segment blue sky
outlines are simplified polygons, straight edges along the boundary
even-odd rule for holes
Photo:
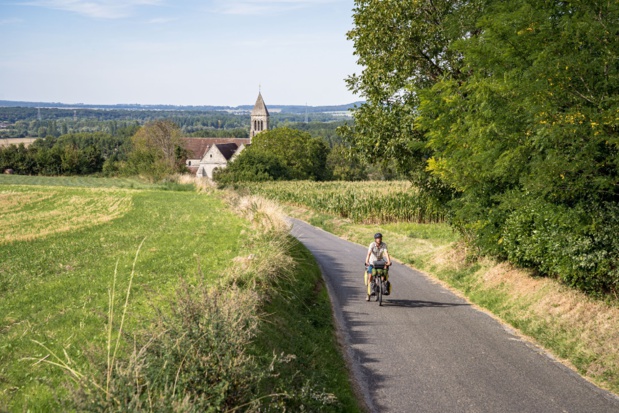
[[[260,84],[267,104],[301,104],[318,105],[350,103],[359,99],[347,90],[344,79],[358,70],[351,42],[346,40],[346,33],[352,26],[353,0],[14,0],[0,0],[0,100],[111,104],[116,103],[203,105],[230,105],[253,104]]]

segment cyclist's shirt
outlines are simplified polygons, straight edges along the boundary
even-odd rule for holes
[[[383,258],[384,253],[388,253],[387,246],[388,245],[383,242],[378,247],[376,243],[377,242],[372,242],[369,247],[368,252],[370,252],[370,264],[371,264],[375,261],[382,260]]]

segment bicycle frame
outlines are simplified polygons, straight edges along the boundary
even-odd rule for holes
[[[384,293],[387,289],[386,283],[386,279],[385,275],[378,275],[372,276],[372,280],[370,282],[370,277],[368,277],[368,293],[372,288],[372,293],[376,294],[376,301],[378,301],[380,306],[382,306],[383,297]],[[366,275],[367,273],[367,266],[366,268]],[[371,296],[369,293],[367,296]]]

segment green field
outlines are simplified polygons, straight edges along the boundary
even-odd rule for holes
[[[148,185],[143,189],[125,189],[128,181],[3,176],[0,182],[0,241],[0,410],[19,411],[47,411],[72,410],[68,395],[72,392],[68,375],[59,368],[49,364],[54,353],[80,371],[92,371],[94,353],[95,364],[105,360],[104,350],[107,342],[108,296],[118,265],[115,300],[117,328],[136,252],[143,241],[136,263],[123,339],[130,343],[134,334],[143,335],[161,310],[164,314],[178,303],[179,278],[195,285],[203,277],[210,286],[224,276],[236,257],[252,253],[251,245],[246,242],[257,234],[256,226],[231,211],[220,195],[183,191],[168,191]],[[315,263],[298,244],[291,250],[299,263],[294,277],[303,278],[283,285],[287,292],[272,295],[267,308],[260,307],[268,316],[247,351],[267,368],[275,352],[296,355],[278,377],[263,384],[264,391],[289,393],[293,404],[304,405],[302,387],[336,394],[339,402],[329,405],[326,411],[357,411],[357,405],[347,380],[345,365],[337,349],[328,299],[323,291],[315,287],[322,282]],[[299,338],[287,341],[274,340],[273,334],[290,334]],[[309,311],[316,322],[309,328],[304,320]],[[299,304],[289,302],[291,294],[304,298]],[[118,356],[126,359],[130,346]]]
[[[54,389],[60,389],[63,376],[59,370],[43,364],[32,367],[32,362],[19,360],[30,357],[43,357],[44,351],[33,339],[59,350],[66,349],[72,357],[78,358],[85,344],[102,344],[104,339],[108,297],[117,259],[119,263],[118,289],[126,288],[133,258],[141,241],[146,239],[136,266],[137,277],[133,286],[129,326],[137,326],[163,298],[172,294],[179,276],[196,277],[197,258],[215,268],[224,267],[238,254],[240,233],[246,225],[241,219],[224,209],[220,199],[185,192],[106,190],[102,192],[83,189],[38,187],[34,192],[31,187],[1,185],[0,196],[9,193],[30,201],[22,205],[22,214],[27,212],[29,217],[23,224],[43,222],[48,233],[43,234],[35,226],[30,234],[22,227],[21,237],[30,235],[29,241],[12,241],[14,222],[4,220],[7,215],[3,215],[0,273],[0,312],[1,316],[0,357],[0,403],[7,403],[16,410],[53,398]],[[96,206],[104,198],[115,198],[132,206],[117,214],[110,214],[110,221],[97,220],[98,215],[89,209],[83,209],[84,219],[75,229],[66,228],[72,217],[62,214],[50,220],[47,213],[55,208],[69,208],[80,198],[90,198]],[[44,200],[35,202],[31,195]]]
[[[425,223],[444,222],[444,211],[441,206],[419,195],[418,191],[408,182],[403,181],[325,182],[303,181],[278,181],[255,183],[239,184],[241,190],[290,204],[302,206],[321,212],[338,216],[359,223],[369,224],[407,222]]]

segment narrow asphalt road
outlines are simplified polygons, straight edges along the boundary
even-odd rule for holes
[[[320,265],[329,290],[336,318],[351,365],[351,369],[371,412],[426,412],[449,413],[456,412],[527,413],[580,412],[584,413],[619,412],[619,398],[596,387],[534,346],[520,339],[488,315],[471,307],[469,303],[429,280],[426,276],[403,265],[395,264],[390,272],[394,292],[380,308],[376,301],[366,302],[362,270],[367,249],[297,220],[293,220],[293,234],[312,252]]]

